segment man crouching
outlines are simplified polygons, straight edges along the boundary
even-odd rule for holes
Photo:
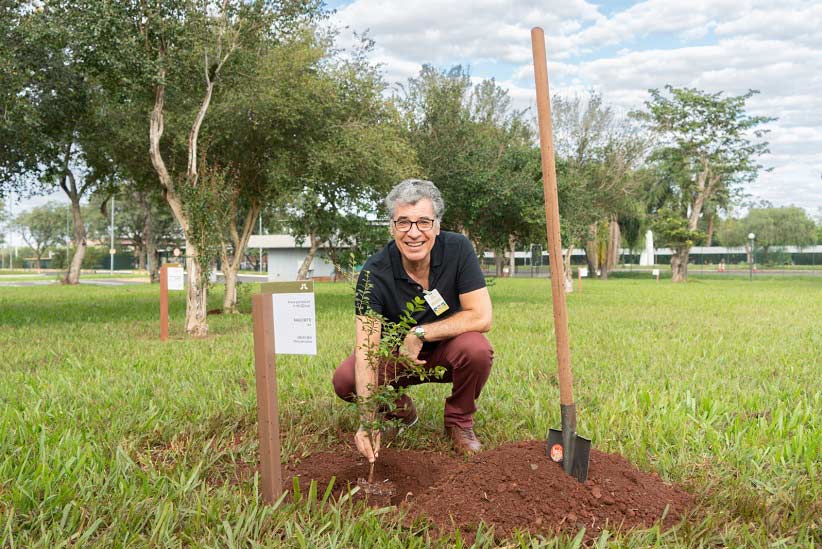
[[[408,179],[395,186],[386,199],[392,241],[366,261],[358,279],[357,296],[363,296],[356,306],[356,346],[353,354],[343,361],[334,372],[333,383],[336,394],[348,402],[368,397],[374,387],[389,383],[397,387],[405,387],[422,383],[420,377],[397,372],[395,363],[378,367],[379,374],[369,366],[369,351],[380,343],[381,327],[368,324],[374,320],[363,313],[369,308],[391,322],[399,322],[407,303],[420,296],[426,303],[424,311],[412,314],[418,322],[405,339],[400,352],[425,369],[445,366],[445,375],[435,381],[452,383],[452,394],[445,400],[444,425],[456,451],[464,455],[474,454],[482,449],[473,429],[477,400],[491,370],[493,350],[483,333],[490,330],[492,322],[491,301],[478,260],[468,239],[461,234],[440,230],[440,223],[445,207],[439,189],[429,181]],[[354,436],[357,449],[372,463],[379,451],[379,434],[373,442],[362,425]],[[417,414],[411,398],[403,394],[390,416],[411,427],[417,420]],[[367,279],[369,288],[364,292]]]

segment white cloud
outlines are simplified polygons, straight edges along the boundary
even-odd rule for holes
[[[646,0],[607,15],[593,3],[582,0],[569,2],[524,0],[437,3],[430,0],[356,0],[340,11],[337,21],[359,30],[370,28],[390,80],[402,80],[416,74],[423,62],[445,68],[457,63],[471,65],[474,76],[492,77],[509,89],[515,104],[520,108],[534,105],[529,27],[539,25],[546,30],[551,90],[567,96],[596,89],[620,112],[642,107],[648,90],[669,84],[737,95],[753,89],[761,91],[747,102],[750,114],[777,117],[767,137],[772,152],[761,159],[774,170],[762,174],[747,191],[778,204],[800,204],[814,212],[822,206],[822,4],[818,1],[788,0],[775,5],[766,0],[697,0],[685,3],[662,0]]]

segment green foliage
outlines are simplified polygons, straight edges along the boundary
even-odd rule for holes
[[[386,86],[377,68],[366,60],[372,42],[365,40],[349,57],[327,54],[322,61],[322,70],[313,70],[305,91],[308,96],[293,106],[298,127],[296,140],[289,139],[288,164],[292,185],[275,211],[294,237],[327,244],[330,248],[331,260],[338,264],[340,249],[349,247],[359,256],[373,248],[376,231],[379,243],[384,243],[386,236],[384,227],[375,226],[374,219],[380,210],[382,200],[392,185],[418,171],[414,154],[402,136],[399,114],[394,103],[382,97]],[[295,121],[290,119],[285,126],[295,125]]]
[[[752,181],[763,168],[757,161],[757,157],[768,151],[768,143],[761,140],[768,131],[759,127],[774,119],[768,117],[748,115],[745,110],[745,103],[757,92],[752,90],[739,96],[724,96],[723,92],[709,93],[691,88],[677,88],[667,85],[664,93],[656,89],[649,90],[651,97],[645,104],[645,110],[632,112],[632,116],[644,124],[660,141],[660,147],[650,156],[657,172],[646,192],[649,209],[653,212],[662,207],[678,212],[689,221],[689,229],[694,231],[703,209],[713,207],[726,208],[745,182]]]
[[[66,235],[66,206],[52,201],[42,206],[34,207],[29,210],[18,215],[14,221],[14,226],[20,233],[25,241],[31,248],[38,262],[48,249],[64,242]]]
[[[687,254],[696,237],[703,214],[714,216],[722,209],[727,209],[733,199],[739,195],[744,184],[753,180],[764,167],[758,163],[758,157],[768,151],[768,143],[761,140],[768,131],[759,127],[774,119],[768,117],[748,115],[745,110],[745,103],[757,92],[753,90],[739,96],[723,96],[723,92],[708,93],[692,88],[677,88],[667,85],[664,93],[656,89],[649,90],[651,97],[645,104],[645,110],[633,112],[632,116],[643,123],[659,139],[659,147],[650,157],[656,174],[648,179],[645,189],[647,208],[651,213],[661,212],[658,222],[667,233],[666,238],[675,243],[676,253],[671,257],[674,283],[687,280]],[[674,215],[686,221],[683,227],[673,225],[667,219]]]
[[[598,235],[590,230],[592,226],[608,220],[614,215],[621,219],[637,219],[642,212],[637,203],[641,179],[639,170],[647,149],[647,139],[631,121],[618,117],[597,92],[591,92],[587,97],[577,96],[571,98],[555,95],[551,101],[556,156],[557,180],[563,244],[567,246],[578,246],[591,239],[596,239]]]
[[[718,233],[723,245],[730,246],[750,246],[748,235],[754,232],[757,251],[761,250],[761,256],[757,256],[756,261],[768,264],[784,264],[791,261],[787,254],[774,254],[771,249],[774,246],[808,246],[817,243],[817,228],[813,221],[801,207],[774,207],[752,207],[744,218],[728,218],[721,223]]]
[[[467,72],[460,65],[442,73],[429,65],[424,65],[417,77],[408,80],[401,103],[408,139],[415,151],[424,177],[433,181],[441,190],[446,205],[443,226],[451,230],[466,231],[478,249],[507,246],[509,234],[524,240],[542,237],[539,230],[544,224],[541,208],[542,193],[538,175],[539,159],[533,147],[533,134],[522,113],[512,109],[509,94],[492,79],[472,86]]]
[[[670,210],[659,211],[652,221],[652,226],[656,239],[655,245],[660,245],[673,248],[677,250],[687,250],[701,242],[705,237],[704,233],[696,230],[690,230],[688,227],[688,221]]]
[[[198,252],[192,257],[199,267],[200,283],[203,287],[207,287],[212,266],[216,264],[229,218],[233,189],[230,182],[235,176],[230,171],[205,168],[196,185],[184,185],[180,188],[183,206],[188,223],[186,239]]]
[[[438,366],[428,369],[416,363],[401,351],[406,337],[417,322],[413,315],[424,311],[426,307],[424,299],[416,295],[413,301],[407,302],[398,322],[390,321],[370,308],[370,292],[373,286],[370,280],[370,272],[364,271],[364,281],[361,288],[356,292],[355,299],[359,315],[367,319],[365,325],[369,336],[379,328],[381,337],[377,346],[366,346],[366,359],[370,368],[376,377],[380,369],[391,365],[397,374],[395,379],[388,379],[384,385],[369,386],[370,394],[366,397],[358,397],[358,407],[360,411],[361,427],[368,431],[372,441],[376,433],[389,427],[401,427],[401,422],[385,417],[396,409],[396,400],[406,394],[407,388],[395,387],[390,384],[404,377],[413,377],[422,380],[442,378],[446,368]]]
[[[753,232],[756,236],[756,244],[767,249],[775,245],[784,245],[805,246],[814,244],[816,240],[816,227],[812,219],[810,219],[804,209],[797,207],[784,207],[772,208],[752,208],[742,222],[748,232]]]

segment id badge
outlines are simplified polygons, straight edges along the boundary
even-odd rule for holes
[[[441,296],[438,290],[435,289],[431,291],[425,292],[424,298],[435,314],[438,316],[449,310],[449,306]]]

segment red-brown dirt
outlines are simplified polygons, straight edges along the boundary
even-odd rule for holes
[[[377,495],[366,498],[371,505],[398,505],[407,510],[410,522],[416,519],[430,520],[441,535],[447,536],[459,529],[464,538],[471,539],[480,521],[494,528],[495,537],[507,538],[516,529],[551,536],[559,533],[574,534],[584,527],[586,539],[596,538],[604,528],[612,531],[651,527],[660,520],[664,529],[677,524],[693,505],[694,497],[680,487],[662,481],[656,474],[642,472],[618,455],[591,450],[588,481],[581,483],[568,476],[546,456],[544,440],[508,443],[465,460],[452,455],[430,452],[386,448],[382,450],[375,473],[375,483],[386,483],[394,496]],[[355,449],[342,446],[329,451],[312,455],[286,470],[284,488],[290,490],[293,477],[297,475],[304,490],[312,479],[317,481],[321,493],[335,476],[335,494],[342,495],[368,474],[368,465]],[[365,498],[362,489],[354,498]]]

